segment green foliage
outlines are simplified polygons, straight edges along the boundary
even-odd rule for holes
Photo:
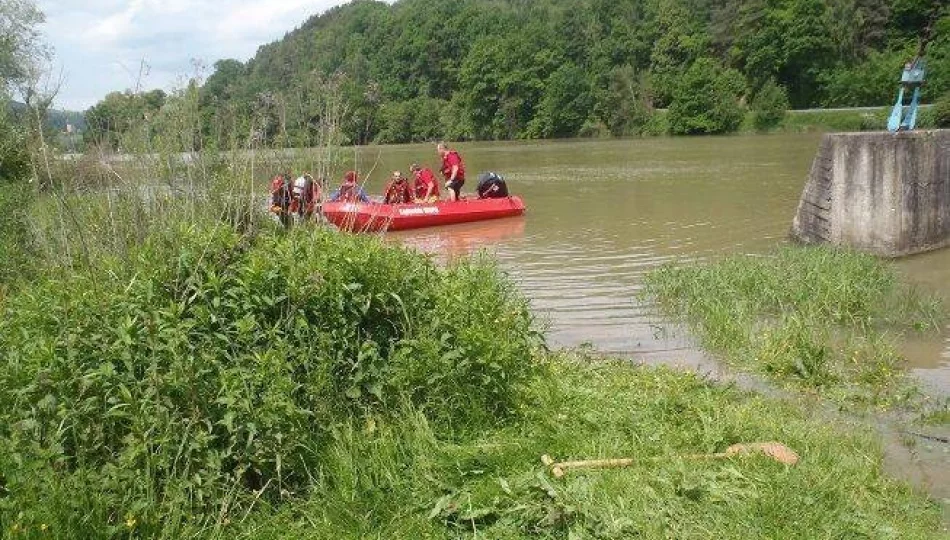
[[[336,144],[415,142],[440,138],[459,140],[564,137],[604,133],[631,135],[656,132],[661,122],[652,120],[653,110],[670,107],[688,69],[701,59],[713,59],[741,81],[739,93],[762,87],[770,79],[785,90],[791,107],[884,105],[892,101],[902,64],[912,58],[930,8],[927,0],[728,0],[713,2],[690,0],[550,0],[543,2],[476,0],[403,0],[391,4],[365,0],[344,4],[308,20],[276,42],[264,45],[250,61],[221,60],[200,89],[201,143],[219,148],[246,147],[247,140],[236,140],[234,133],[250,134],[253,139],[271,147],[323,146],[320,129],[330,114],[342,132]],[[933,101],[950,80],[950,11],[940,11],[927,54],[929,73],[923,99]],[[107,105],[103,100],[94,133],[116,147],[126,130],[129,107]],[[677,126],[693,133],[728,130],[721,126]]]
[[[663,267],[649,276],[647,289],[665,311],[688,320],[708,348],[724,355],[729,362],[767,375],[783,383],[827,395],[841,402],[887,406],[909,399],[913,391],[905,379],[901,359],[883,332],[937,328],[945,313],[938,301],[899,284],[892,269],[871,256],[819,248],[785,248],[768,257],[734,256],[713,263]]]
[[[535,115],[531,120],[527,130],[531,135],[546,138],[575,137],[590,113],[593,103],[586,73],[574,64],[567,63],[562,65],[550,75],[545,83],[542,97]]]
[[[899,77],[905,63],[914,56],[914,50],[910,47],[905,47],[895,51],[872,51],[863,62],[849,66],[842,66],[822,73],[821,82],[824,89],[821,105],[827,107],[858,106],[878,106],[893,102],[899,88]]]
[[[25,180],[29,173],[30,162],[26,144],[26,131],[21,122],[16,121],[10,113],[9,101],[1,90],[0,93],[0,185],[9,182]]]
[[[8,91],[11,87],[27,83],[34,76],[39,63],[48,57],[49,52],[42,40],[39,26],[45,22],[45,17],[33,0],[2,0],[0,4],[0,52],[0,92]]]
[[[662,107],[668,106],[673,100],[679,84],[680,74],[700,58],[707,55],[709,48],[709,36],[704,30],[702,23],[698,17],[699,13],[682,0],[658,0],[656,21],[656,38],[650,58],[650,70],[657,106]]]
[[[741,125],[743,113],[738,103],[739,95],[744,87],[741,75],[734,70],[721,68],[714,59],[702,58],[693,63],[678,81],[669,110],[669,120],[671,132],[675,134],[689,134],[704,133],[709,134],[733,132]]]
[[[0,302],[7,287],[18,282],[25,280],[33,270],[32,265],[35,261],[31,257],[28,249],[29,237],[26,221],[27,202],[32,194],[31,187],[23,183],[7,183],[0,181]]]
[[[87,270],[42,279],[3,302],[0,347],[5,351],[0,376],[0,522],[42,522],[82,538],[116,536],[127,530],[126,515],[134,516],[138,535],[165,534],[250,510],[258,498],[271,504],[303,491],[332,463],[325,452],[348,422],[383,421],[409,406],[427,416],[440,436],[451,437],[495,425],[518,408],[524,386],[538,370],[532,358],[539,340],[533,329],[526,303],[487,261],[466,261],[443,271],[419,254],[387,246],[376,240],[316,231],[247,239],[221,228],[206,232],[182,230],[149,239],[132,262],[102,262]]]
[[[167,96],[161,89],[143,93],[121,92],[112,92],[101,101],[86,111],[87,133],[87,144],[93,144],[107,149],[128,151],[135,150],[145,150],[151,139],[149,124],[163,106]]]
[[[563,352],[549,361],[547,370],[530,384],[530,403],[519,422],[460,443],[444,444],[420,416],[410,416],[394,423],[377,423],[369,433],[361,424],[339,430],[329,452],[333,464],[306,501],[276,512],[262,511],[230,533],[231,538],[367,537],[398,538],[773,538],[812,539],[817,529],[829,537],[939,538],[939,509],[881,472],[882,453],[866,433],[842,431],[820,416],[811,416],[792,405],[709,383],[696,375],[664,369],[631,367],[630,363]],[[796,467],[787,467],[760,456],[725,460],[687,459],[692,454],[722,451],[735,442],[780,440],[802,454]],[[573,472],[560,481],[546,473],[538,458],[545,453],[559,459],[634,457],[634,463],[624,468]]]
[[[786,90],[770,79],[756,92],[750,107],[753,117],[753,125],[757,131],[766,131],[779,125],[785,116],[789,105]]]
[[[934,119],[935,127],[946,128],[950,127],[950,89],[934,104]]]
[[[601,99],[598,109],[598,114],[603,118],[611,134],[617,136],[634,135],[642,133],[651,116],[649,92],[647,88],[648,84],[644,76],[637,74],[632,66],[626,65],[613,69],[609,76],[607,90]]]
[[[383,104],[379,114],[379,121],[380,129],[376,137],[376,142],[385,144],[400,143],[406,143],[414,141],[431,141],[446,138],[441,122],[443,111],[448,106],[445,101],[432,98],[418,97],[402,102],[392,102]]]

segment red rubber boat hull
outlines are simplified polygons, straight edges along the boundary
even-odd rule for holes
[[[499,199],[469,199],[453,202],[446,201],[430,204],[397,204],[329,202],[322,205],[323,213],[327,220],[341,229],[349,231],[392,231],[422,228],[518,216],[524,214],[525,206],[520,197],[513,196]]]

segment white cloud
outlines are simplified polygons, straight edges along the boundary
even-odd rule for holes
[[[38,4],[47,16],[45,33],[55,49],[57,64],[62,67],[66,80],[57,105],[73,109],[86,109],[109,92],[133,87],[137,82],[140,62],[144,60],[151,68],[141,86],[167,88],[183,75],[192,72],[192,59],[198,59],[209,65],[222,58],[237,58],[244,60],[252,56],[260,45],[279,38],[314,15],[348,0],[39,0]]]

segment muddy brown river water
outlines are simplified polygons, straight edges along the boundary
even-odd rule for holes
[[[690,339],[658,318],[652,306],[637,299],[644,274],[663,262],[699,260],[731,253],[762,253],[785,241],[805,179],[820,140],[819,134],[785,134],[781,135],[592,141],[471,143],[458,145],[470,176],[469,191],[478,172],[492,170],[506,175],[511,190],[524,198],[529,212],[520,218],[392,234],[408,245],[446,257],[485,249],[495,254],[503,267],[530,298],[535,311],[548,322],[550,343],[556,346],[592,345],[601,351],[626,355],[649,362],[688,364],[702,362],[702,356]],[[917,375],[929,386],[950,395],[950,330],[907,339],[902,350]],[[404,170],[415,160],[437,168],[438,159],[431,144],[360,149],[361,170],[376,166],[369,188],[378,193],[389,170]],[[894,262],[896,268],[911,281],[950,300],[950,249]]]

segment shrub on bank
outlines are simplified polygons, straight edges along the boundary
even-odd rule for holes
[[[946,91],[934,104],[933,110],[934,122],[933,120],[934,127],[943,128],[950,128],[950,91]]]
[[[754,126],[757,131],[766,131],[779,125],[786,115],[789,103],[785,88],[777,84],[773,79],[769,79],[758,91],[753,99],[750,107]]]
[[[673,93],[673,100],[670,105],[668,118],[671,132],[678,135],[689,134],[712,134],[736,132],[742,122],[743,112],[738,102],[738,98],[744,87],[744,82],[740,74],[732,69],[723,69],[714,59],[700,58],[688,69],[678,81]]]
[[[41,281],[5,302],[0,330],[0,486],[0,521],[44,522],[82,537],[105,536],[134,529],[144,534],[173,531],[190,517],[227,516],[249,507],[256,498],[275,502],[306,490],[323,466],[322,452],[339,424],[398,415],[407,404],[429,417],[442,437],[493,424],[515,409],[521,385],[533,375],[532,350],[538,343],[525,302],[486,260],[440,269],[423,256],[369,239],[347,237],[326,232],[303,232],[250,239],[228,232],[184,232],[166,245],[156,238],[139,250],[131,266],[108,265]]]

